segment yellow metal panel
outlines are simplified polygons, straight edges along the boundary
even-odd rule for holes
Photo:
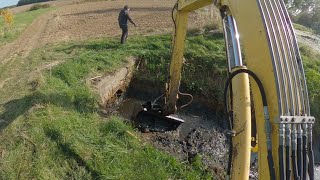
[[[204,7],[213,3],[213,0],[179,0],[178,10],[179,8],[179,10],[188,11],[192,11],[198,9],[202,7]]]
[[[187,30],[188,18],[188,12],[186,11],[177,11],[176,16],[176,33],[172,43],[173,43],[173,51],[171,55],[170,69],[170,73],[169,86],[166,95],[166,99],[165,114],[169,115],[175,113],[176,109],[176,102],[178,98],[179,86],[180,86],[181,74],[183,59],[185,40]]]
[[[244,1],[234,0],[226,0],[221,4],[228,6],[232,15],[235,19],[238,25],[238,29],[240,37],[240,41],[243,48],[246,59],[245,60],[248,68],[258,76],[264,85],[267,97],[270,114],[270,119],[272,123],[272,134],[273,156],[276,173],[276,177],[279,177],[278,156],[278,126],[273,122],[275,118],[279,117],[278,106],[278,98],[276,90],[275,79],[271,57],[266,36],[266,33],[258,5],[256,0],[248,0]],[[263,112],[264,112],[260,94],[257,86],[252,80],[251,82],[257,122],[257,126],[259,141],[259,179],[270,179],[268,167],[266,140],[266,135],[264,131],[264,117]]]

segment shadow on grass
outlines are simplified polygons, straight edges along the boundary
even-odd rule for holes
[[[31,94],[20,99],[16,99],[8,102],[3,105],[5,110],[0,115],[0,133],[4,129],[21,115],[25,115],[34,107],[40,106],[48,104],[52,104],[59,107],[63,107],[64,109],[75,110],[81,113],[89,113],[95,111],[94,103],[91,99],[87,99],[84,97],[78,97],[72,98],[74,97],[61,93],[53,93],[48,95],[38,92]]]
[[[93,169],[82,159],[80,155],[76,153],[76,151],[72,148],[70,144],[68,143],[63,142],[63,138],[61,134],[61,133],[54,129],[46,128],[44,130],[47,137],[52,141],[56,143],[59,149],[64,156],[68,159],[72,159],[76,161],[78,165],[85,168],[87,172],[89,172],[93,179],[100,179],[101,175],[102,174]]]
[[[111,42],[113,43],[107,42],[109,43],[104,43],[88,44],[79,44],[73,45],[69,47],[64,49],[65,50],[81,49],[96,50],[104,50],[117,49],[121,47],[121,46],[120,42],[116,41]]]
[[[104,50],[108,49],[106,50],[113,49],[118,49],[120,47],[120,43],[118,42],[114,42],[114,44],[107,44],[100,46],[102,45],[97,44],[93,44],[85,45],[86,50],[87,49],[96,50],[102,49]]]
[[[31,96],[27,96],[23,98],[10,101],[5,104],[4,105],[5,111],[1,114],[0,115],[1,124],[0,125],[0,130],[2,130],[7,126],[14,120],[20,116],[20,115],[24,114],[31,108],[32,104],[32,98]]]

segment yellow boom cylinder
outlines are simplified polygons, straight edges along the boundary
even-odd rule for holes
[[[249,176],[250,166],[251,142],[251,115],[250,94],[249,79],[248,74],[242,73],[235,76],[232,81],[233,110],[233,117],[234,121],[233,125],[233,129],[236,133],[232,140],[233,142],[233,156],[232,163],[233,161],[232,168],[231,179],[236,180],[247,180]],[[235,71],[239,69],[243,69],[246,67],[237,67],[232,70]]]

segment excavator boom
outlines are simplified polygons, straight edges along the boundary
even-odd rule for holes
[[[178,0],[175,9],[174,21],[175,27],[173,38],[169,80],[166,88],[165,105],[160,114],[164,116],[176,113],[176,103],[179,97],[179,90],[183,60],[183,56],[189,12],[211,4],[216,5],[220,10],[223,23],[228,63],[229,77],[226,84],[225,96],[233,99],[229,101],[225,98],[226,113],[233,112],[229,133],[232,137],[232,144],[230,162],[226,178],[237,179],[248,179],[250,167],[251,141],[251,108],[254,108],[258,142],[259,179],[299,179],[304,180],[308,178],[312,180],[314,178],[313,167],[312,136],[312,127],[315,120],[310,114],[309,100],[304,71],[300,54],[293,27],[288,13],[282,0],[248,0],[244,1],[234,0]],[[241,54],[245,54],[245,59],[242,58]],[[232,84],[232,89],[227,88]]]

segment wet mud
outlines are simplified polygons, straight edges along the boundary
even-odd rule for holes
[[[177,130],[163,133],[156,132],[142,133],[141,136],[144,140],[155,147],[176,157],[180,160],[192,164],[196,161],[201,160],[203,170],[212,172],[216,177],[216,179],[225,179],[227,165],[228,161],[229,145],[229,139],[226,134],[227,123],[222,114],[217,112],[214,107],[209,107],[196,98],[191,105],[183,109],[179,109],[177,113],[173,116],[184,120],[185,122],[179,126]],[[139,110],[141,110],[141,104],[147,101],[152,101],[162,95],[161,87],[153,86],[156,89],[140,89],[141,85],[134,84],[131,83],[125,94],[124,93],[122,98],[113,109],[115,113],[120,115],[127,119],[133,119]],[[257,179],[257,162],[253,160],[252,163],[255,165],[250,173],[250,179]],[[186,100],[179,101],[180,105],[184,104]],[[135,88],[139,86],[139,90]],[[160,104],[164,102],[159,101]]]

